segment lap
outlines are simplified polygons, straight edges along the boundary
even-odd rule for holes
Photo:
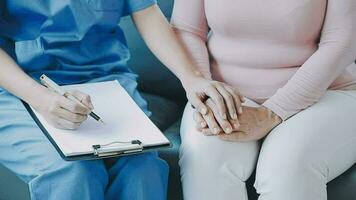
[[[354,120],[356,117],[356,91],[328,91],[322,99],[317,103],[292,117],[275,128],[264,140],[258,161],[259,165],[270,164],[281,164],[274,161],[280,159],[288,163],[299,162],[298,165],[307,163],[319,165],[323,165],[324,169],[328,171],[328,180],[335,178],[356,162],[356,128],[356,124]],[[254,161],[257,157],[259,146],[257,142],[247,143],[236,143],[223,141],[213,136],[205,136],[196,130],[193,118],[193,110],[188,104],[183,115],[181,130],[181,135],[182,143],[180,151],[181,161],[185,166],[190,163],[203,164],[220,163],[220,166],[227,162],[234,170],[238,170],[242,167],[253,168]],[[247,106],[256,106],[256,104],[247,101]]]
[[[64,161],[57,152],[53,146],[38,127],[26,110],[19,99],[4,91],[0,91],[0,152],[1,150],[0,159],[0,163],[12,171],[25,181],[28,182],[34,178],[48,171],[52,171],[65,165],[69,164],[69,162]]]
[[[182,120],[181,129],[181,135],[182,143],[180,147],[180,158],[179,162],[181,169],[182,182],[185,199],[227,199],[231,198],[238,199],[247,199],[247,195],[244,182],[248,179],[254,170],[259,148],[259,142],[238,143],[228,142],[222,140],[215,136],[206,136],[196,130],[193,118],[193,110],[189,104],[185,108]]]
[[[181,164],[188,165],[196,163],[196,165],[200,165],[212,167],[222,167],[233,168],[233,171],[240,171],[245,176],[244,179],[247,179],[252,172],[256,161],[259,149],[259,143],[255,142],[237,143],[224,141],[214,136],[206,136],[197,130],[193,118],[193,110],[189,104],[187,104],[183,115],[181,127],[181,135],[182,143],[180,148]],[[248,105],[257,105],[251,101],[248,101]]]
[[[325,171],[328,181],[336,177],[353,165],[356,161],[356,128],[355,117],[356,119],[356,91],[328,91],[324,97],[317,103],[292,117],[278,126],[268,135],[263,143],[260,154],[258,165],[269,165],[287,163],[297,164],[298,166],[307,165],[313,165]]]

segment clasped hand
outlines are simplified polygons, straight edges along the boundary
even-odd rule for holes
[[[236,109],[242,108],[242,112],[239,112],[237,119],[227,118],[229,119],[223,119],[219,114],[217,107],[212,99],[208,98],[205,103],[208,109],[208,113],[204,115],[197,111],[194,112],[194,119],[197,124],[196,126],[199,131],[206,135],[216,135],[221,139],[229,141],[244,142],[253,141],[261,139],[267,135],[274,127],[281,123],[281,118],[268,109],[264,107],[251,107],[240,105],[242,106]]]
[[[201,74],[197,73],[199,75],[191,75],[182,80],[182,84],[186,91],[188,100],[195,109],[194,115],[194,119],[197,123],[196,126],[199,131],[206,135],[216,135],[223,140],[234,141],[246,141],[259,140],[265,136],[276,126],[282,122],[280,118],[270,110],[264,107],[253,107],[243,106],[244,98],[232,87],[224,83],[207,79],[201,76]]]

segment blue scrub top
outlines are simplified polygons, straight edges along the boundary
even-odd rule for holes
[[[23,0],[1,0],[0,5],[0,46],[7,51],[28,74],[37,79],[41,74],[45,73],[57,82],[61,84],[70,84],[86,82],[95,80],[116,79],[114,77],[126,74],[135,80],[135,77],[128,68],[127,65],[130,55],[122,29],[118,25],[122,17],[143,9],[155,4],[157,0],[37,0],[33,1]]]

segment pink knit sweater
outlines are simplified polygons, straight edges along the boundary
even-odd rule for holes
[[[356,57],[356,0],[273,0],[269,1],[253,0],[175,0],[172,23],[183,42],[204,75],[219,81],[225,82],[237,88],[241,94],[258,102],[272,110],[284,120],[318,101],[328,89],[341,89],[356,83],[356,66],[353,62]]]

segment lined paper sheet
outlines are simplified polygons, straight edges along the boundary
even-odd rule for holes
[[[67,90],[71,90],[75,89],[90,95],[94,106],[94,112],[102,118],[105,124],[101,124],[90,117],[83,123],[79,129],[75,130],[66,130],[58,129],[52,126],[38,113],[32,108],[37,117],[52,138],[65,156],[74,156],[94,153],[92,145],[100,144],[101,145],[117,141],[124,141],[139,140],[143,143],[144,147],[163,145],[169,144],[168,140],[154,124],[149,119],[117,81],[107,81],[109,82],[92,83],[76,85],[62,86]]]

